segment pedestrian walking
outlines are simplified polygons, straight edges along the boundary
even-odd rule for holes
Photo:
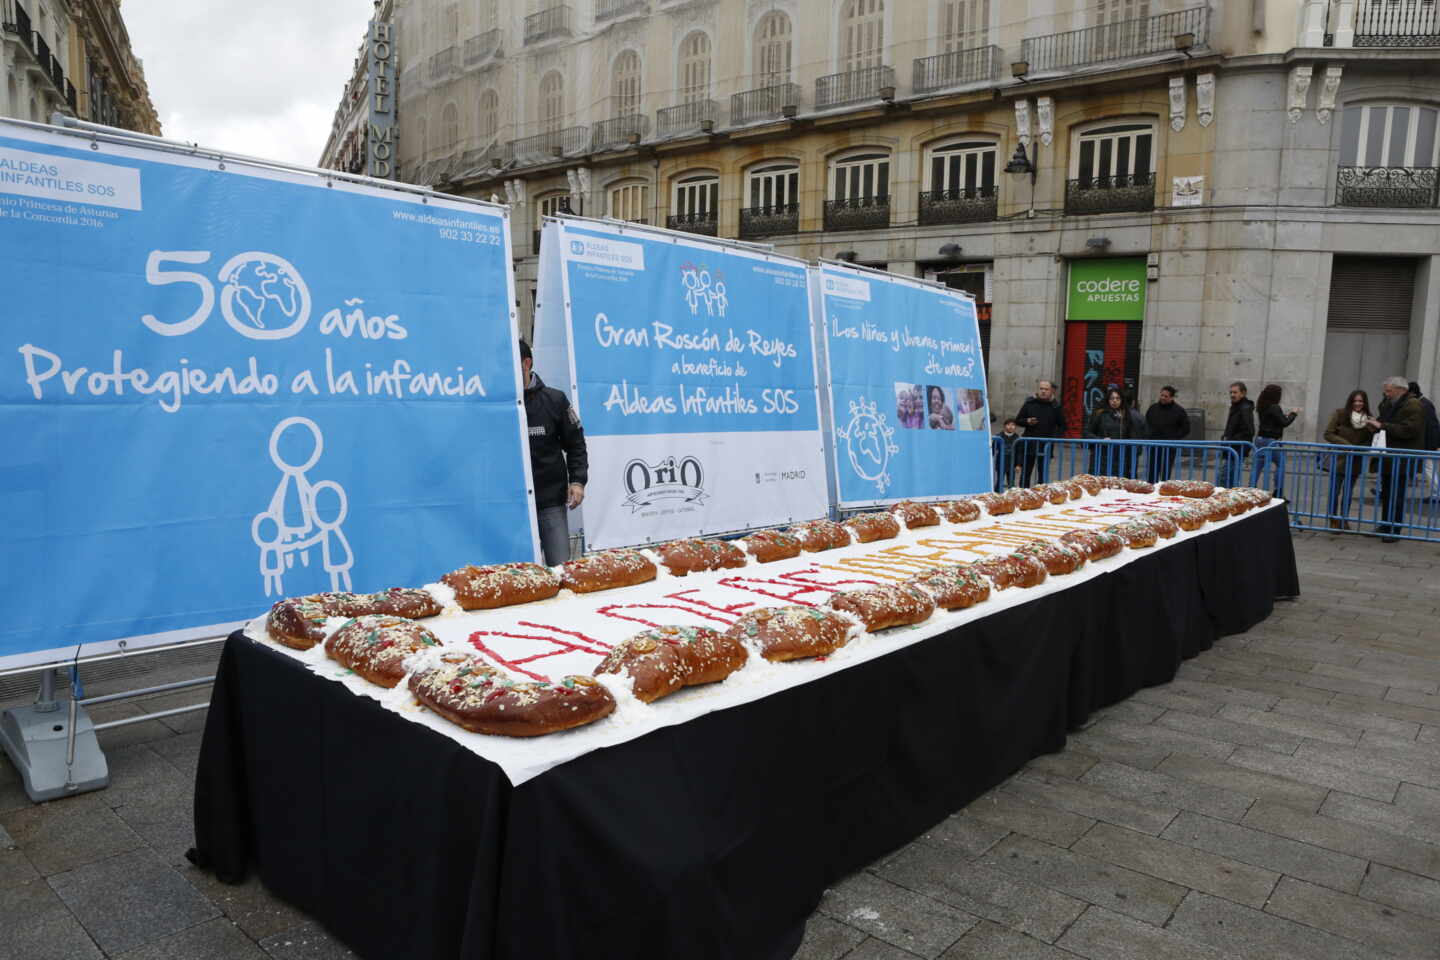
[[[1356,389],[1350,393],[1344,405],[1333,412],[1323,435],[1327,443],[1343,446],[1370,449],[1376,430],[1368,424],[1373,417],[1365,390]],[[1347,529],[1346,523],[1349,513],[1355,485],[1365,470],[1366,455],[1362,453],[1347,452],[1335,454],[1331,459],[1330,468],[1329,527],[1338,530]]]
[[[1183,406],[1175,402],[1177,394],[1175,387],[1167,385],[1161,388],[1156,402],[1150,406],[1145,415],[1147,437],[1152,440],[1176,442],[1184,440],[1189,436],[1190,426],[1188,415]],[[1153,483],[1169,480],[1177,452],[1175,447],[1150,447],[1147,458],[1148,480]]]
[[[1022,485],[1030,486],[1032,472],[1038,473],[1038,482],[1048,482],[1048,470],[1050,451],[1048,439],[1062,436],[1066,428],[1064,414],[1054,390],[1053,381],[1039,379],[1035,395],[1026,398],[1015,418],[1018,424],[1024,431],[1024,437],[1032,442],[1019,445]]]
[[[1251,475],[1251,486],[1260,486],[1268,468],[1273,465],[1272,482],[1271,488],[1277,497],[1283,497],[1285,465],[1283,452],[1267,449],[1283,439],[1285,429],[1295,421],[1299,411],[1293,408],[1287,412],[1281,407],[1282,389],[1278,384],[1267,384],[1261,391],[1256,408],[1258,421],[1255,440],[1256,456]]]
[[[1121,462],[1126,450],[1107,441],[1130,439],[1131,423],[1124,396],[1118,388],[1112,387],[1107,392],[1105,405],[1094,410],[1087,422],[1083,434],[1086,438],[1097,442],[1089,444],[1089,471],[1093,474],[1105,475],[1119,473],[1122,469]]]
[[[1255,435],[1254,403],[1247,398],[1247,388],[1245,383],[1237,381],[1230,384],[1229,393],[1231,403],[1222,437],[1223,441],[1230,441],[1238,456],[1238,464],[1225,470],[1225,476],[1221,478],[1221,484],[1226,487],[1239,486],[1244,460],[1252,448]]]
[[[1379,415],[1367,422],[1373,429],[1385,431],[1385,449],[1417,450],[1423,447],[1425,427],[1424,409],[1419,399],[1409,394],[1409,380],[1396,376],[1386,379],[1384,386],[1386,402],[1381,404]],[[1381,523],[1376,527],[1384,543],[1395,543],[1404,517],[1405,500],[1411,468],[1406,458],[1386,456],[1380,462]]]
[[[563,392],[546,386],[533,369],[533,354],[528,343],[520,339],[519,347],[539,534],[546,565],[555,565],[570,560],[570,551],[567,510],[576,509],[583,500],[588,474],[588,459],[584,433],[578,415]]]

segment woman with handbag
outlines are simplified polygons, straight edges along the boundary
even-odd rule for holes
[[[1334,411],[1324,432],[1324,438],[1327,443],[1369,449],[1376,431],[1368,425],[1372,415],[1365,390],[1356,389],[1349,394],[1344,406]],[[1332,457],[1329,501],[1330,529],[1345,530],[1356,482],[1364,472],[1365,454],[1351,452],[1337,453]]]
[[[1282,391],[1280,386],[1272,383],[1265,386],[1259,396],[1256,406],[1257,419],[1256,456],[1252,471],[1251,486],[1259,487],[1269,465],[1274,464],[1273,484],[1271,488],[1277,497],[1283,497],[1285,470],[1284,453],[1267,448],[1283,439],[1285,429],[1293,423],[1298,414],[1298,409],[1291,409],[1288,413],[1281,408]]]

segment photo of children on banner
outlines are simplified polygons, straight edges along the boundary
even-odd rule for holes
[[[895,386],[897,418],[901,427],[909,429],[921,429],[925,422],[925,403],[922,388],[919,384],[897,382]]]
[[[980,389],[954,389],[957,426],[961,430],[979,430],[988,428],[985,417],[984,395]]]
[[[928,385],[926,389],[928,420],[928,424],[931,429],[948,430],[955,430],[955,416],[950,406],[946,401],[945,389],[937,385]]]

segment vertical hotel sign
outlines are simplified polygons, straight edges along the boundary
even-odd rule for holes
[[[366,122],[367,174],[374,178],[393,179],[395,175],[396,89],[394,26],[390,21],[378,19],[370,21],[367,46],[368,66],[368,117]]]

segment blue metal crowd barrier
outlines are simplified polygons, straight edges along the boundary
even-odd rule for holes
[[[1251,445],[1231,442],[1085,439],[1020,437],[1010,444],[998,435],[991,441],[997,489],[1070,478],[1081,473],[1130,477],[1152,481],[1204,479],[1225,486],[1240,486],[1244,455]]]
[[[1275,490],[1287,500],[1292,527],[1337,530],[1423,541],[1440,541],[1440,452],[1361,447],[1333,444],[1280,441],[1257,450],[1252,475],[1259,485]]]

